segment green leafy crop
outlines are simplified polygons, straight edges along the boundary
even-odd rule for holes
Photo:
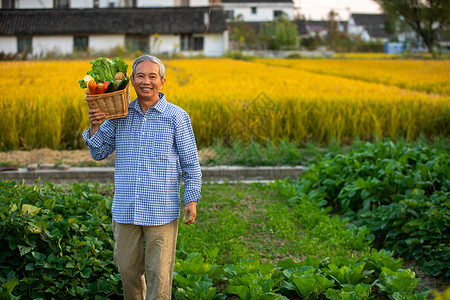
[[[450,199],[450,155],[443,150],[438,150],[423,144],[411,145],[399,143],[395,144],[388,140],[374,144],[367,143],[345,154],[327,156],[309,167],[309,171],[296,181],[284,184],[283,189],[288,192],[292,203],[298,206],[306,198],[334,212],[348,217],[351,222],[359,228],[367,228],[378,243],[404,257],[416,260],[422,268],[428,271],[430,275],[450,277],[450,255],[449,231],[450,223],[450,208],[448,199]]]
[[[120,294],[119,276],[112,257],[113,240],[109,215],[112,199],[85,185],[74,184],[68,192],[49,184],[42,187],[18,185],[7,181],[0,181],[0,266],[0,281],[3,291],[15,296],[24,295],[32,299],[70,298],[99,297],[106,297]]]
[[[221,185],[205,184],[205,198],[210,197],[203,205],[199,220],[203,226],[181,226],[174,273],[173,290],[174,299],[324,299],[375,299],[379,296],[395,299],[425,299],[430,291],[417,291],[418,279],[411,270],[405,270],[400,259],[394,257],[394,252],[385,250],[369,250],[371,222],[366,227],[349,224],[350,219],[326,215],[332,210],[326,207],[326,191],[315,185],[317,181],[310,181],[316,174],[307,173],[301,182],[291,183],[287,180],[271,185]],[[73,184],[69,186],[56,186],[48,183],[30,186],[2,180],[0,186],[0,298],[53,299],[119,299],[122,295],[120,276],[113,261],[113,237],[111,226],[112,185],[84,184]],[[411,229],[421,227],[427,235],[440,221],[446,209],[430,209],[435,205],[439,205],[441,198],[432,195],[422,199],[423,193],[415,192],[408,195],[406,203]],[[267,259],[274,247],[272,237],[295,247],[284,253],[282,259],[271,257],[271,263]],[[411,216],[416,208],[421,212],[427,207],[438,222],[418,225]],[[298,250],[299,246],[306,248],[330,248],[328,257],[321,258],[317,249],[309,256]],[[249,243],[245,240],[253,237],[254,233],[263,234],[264,242]],[[251,215],[238,205],[253,203]],[[410,239],[405,240],[406,245],[416,245],[416,237],[410,232]],[[290,241],[285,237],[302,234],[296,241]],[[251,247],[261,252],[259,256],[252,257]],[[270,206],[263,206],[260,199],[269,199]],[[268,214],[259,214],[257,205],[262,205],[261,211]],[[213,219],[222,213],[226,219]],[[252,189],[260,198],[248,192]],[[283,211],[283,219],[276,218]],[[393,235],[397,232],[392,228],[389,232]],[[396,217],[402,225],[405,220]],[[283,244],[275,251],[282,251]],[[204,225],[208,231],[201,232]]]

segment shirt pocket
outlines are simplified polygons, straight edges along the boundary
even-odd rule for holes
[[[155,158],[162,159],[169,159],[172,157],[171,153],[173,148],[174,142],[174,131],[172,127],[168,122],[159,121],[152,124],[154,129],[150,133],[150,140],[151,138],[150,147],[150,156]]]

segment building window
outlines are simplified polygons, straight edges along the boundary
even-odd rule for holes
[[[192,35],[186,35],[182,34],[180,37],[180,50],[185,51],[190,50],[199,51],[203,51],[204,47],[204,38],[202,37],[192,37]]]
[[[54,8],[70,8],[70,0],[54,0],[53,2]]]
[[[232,10],[227,10],[225,11],[226,17],[227,20],[232,20],[234,17],[234,11]]]
[[[17,40],[17,49],[18,53],[23,53],[32,54],[32,38],[30,37],[18,37]]]
[[[126,35],[125,42],[126,46],[126,50],[132,52],[140,51],[144,53],[149,53],[149,43],[149,36],[147,35]]]
[[[77,51],[87,51],[88,47],[88,36],[74,36],[74,50]]]
[[[180,50],[188,50],[192,49],[191,40],[191,36],[182,34],[180,37]]]
[[[257,14],[257,7],[251,7],[251,13],[253,14]]]
[[[1,3],[2,7],[0,8],[5,9],[15,9],[16,7],[16,5],[15,0],[2,0]]]
[[[283,11],[279,10],[274,10],[274,19],[285,16],[285,13]]]
[[[204,38],[202,37],[194,37],[194,46],[193,50],[198,51],[203,51],[204,47]]]

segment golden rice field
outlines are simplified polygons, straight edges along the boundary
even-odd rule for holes
[[[377,83],[396,86],[407,89],[447,95],[450,95],[450,61],[426,60],[413,60],[363,59],[341,60],[336,59],[332,60],[293,60],[271,59],[258,60],[259,62],[277,66],[284,66],[321,74],[331,75]]]
[[[449,136],[450,114],[450,63],[446,61],[406,61],[394,60],[383,63],[377,60],[261,60],[248,62],[225,59],[201,59],[197,60],[165,60],[167,81],[163,90],[168,100],[184,108],[190,115],[199,147],[207,146],[218,140],[286,140],[298,142],[312,141],[325,144],[333,139],[340,141],[356,138],[371,139],[377,137],[402,138],[413,140],[419,137]],[[84,92],[77,83],[90,68],[89,61],[24,61],[24,62],[0,62],[0,84],[2,117],[0,121],[0,149],[39,148],[84,148],[81,132],[89,126],[87,105],[84,100]],[[137,95],[131,89],[132,100]]]
[[[359,52],[354,53],[352,52],[350,53],[334,53],[333,58],[337,58],[338,59],[342,58],[349,59],[392,59],[390,58],[399,59],[404,59],[404,54],[394,54],[374,52],[367,52],[369,53],[363,52]],[[414,54],[405,54],[407,55],[411,55],[412,57],[416,56],[416,59],[432,59],[433,55],[429,53],[418,53]],[[439,56],[444,59],[448,59],[448,54],[443,53]]]
[[[374,59],[399,58],[400,54],[377,53],[376,53],[335,53],[332,58],[337,58],[356,59]]]

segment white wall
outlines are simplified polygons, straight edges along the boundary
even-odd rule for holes
[[[18,9],[48,9],[53,8],[53,0],[18,0],[16,3]],[[93,8],[93,4],[94,0],[70,0],[70,8]],[[108,7],[110,2],[115,2],[119,3],[119,0],[100,0],[100,7]]]
[[[140,7],[170,7],[174,6],[174,0],[137,0],[137,6]]]
[[[353,18],[350,18],[348,22],[348,24],[347,33],[353,35],[358,35],[362,34],[363,30],[364,30],[362,26],[357,26]]]
[[[244,21],[253,22],[274,21],[274,11],[283,11],[287,15],[288,19],[293,20],[294,18],[294,10],[293,3],[222,3],[225,11],[230,10],[234,11],[233,15],[234,19],[238,17],[238,15],[242,15]],[[252,7],[256,7],[256,12],[254,15],[252,12]]]
[[[157,39],[155,39],[153,35],[150,39],[150,52],[153,53],[157,54],[161,54],[161,53],[169,55],[173,54],[174,51],[179,51],[180,45],[180,36],[178,35],[159,35]]]
[[[89,36],[88,45],[89,48],[95,51],[107,51],[113,48],[120,46],[124,47],[125,43],[125,36],[122,34],[118,34],[116,35],[91,35]]]
[[[156,54],[160,54],[171,55],[174,53],[181,53],[186,56],[193,55],[198,55],[202,54],[209,57],[221,56],[225,54],[228,48],[228,32],[221,33],[213,34],[208,34],[204,35],[204,49],[203,51],[180,51],[180,35],[159,35],[156,41],[153,35],[150,39],[150,46],[151,44],[150,52]],[[203,36],[203,35],[193,35],[196,36]]]
[[[140,7],[172,7],[176,6],[177,1],[173,0],[137,0],[137,6]],[[191,7],[200,6],[209,6],[209,1],[207,0],[190,0],[189,3]]]
[[[225,34],[209,34],[205,35],[204,40],[204,55],[207,56],[220,56],[224,55],[227,50],[228,46],[228,35],[224,33]]]
[[[15,3],[17,4],[16,8],[24,9],[28,9],[33,8],[31,9],[36,9],[53,8],[53,0],[20,0]]]
[[[53,0],[16,0],[16,8],[25,9],[34,9],[53,8]],[[176,0],[137,0],[137,7],[171,7],[175,6]],[[94,0],[70,0],[70,8],[93,8],[94,4]],[[119,7],[121,0],[99,0],[99,7],[102,8],[110,7],[110,4],[115,7]],[[190,6],[195,7],[204,6],[209,6],[209,0],[190,0]]]
[[[356,25],[356,23],[353,18],[350,18],[348,22],[347,34],[355,36],[360,36],[363,41],[367,41],[366,42],[371,40],[371,38],[368,32],[364,27],[360,25]]]
[[[2,52],[6,54],[10,53],[14,54],[17,53],[17,40],[15,36],[14,37],[6,36],[0,36],[0,52]]]
[[[94,6],[94,1],[92,0],[71,0],[70,3],[70,7],[73,8],[93,8]],[[101,3],[98,5],[100,5]]]
[[[73,36],[69,36],[65,35],[58,36],[35,36],[32,38],[32,42],[33,56],[39,56],[37,57],[46,56],[49,52],[53,52],[57,54],[63,54],[61,55],[69,54],[73,52]]]
[[[204,7],[209,6],[209,1],[207,0],[190,0],[190,6],[193,7]]]
[[[371,40],[371,38],[369,34],[366,30],[362,30],[361,34],[361,38],[362,40],[367,42]]]
[[[186,51],[180,52],[180,35],[159,35],[157,39],[153,36],[150,37],[150,53],[158,54],[171,55],[175,53],[181,53],[187,56],[192,55],[198,55],[202,54],[209,57],[216,57],[224,55],[228,49],[228,30],[223,33],[207,34],[198,36],[204,36],[204,51]],[[36,36],[32,37],[33,56],[44,57],[50,53],[57,55],[64,55],[72,53],[74,48],[73,42],[73,36],[69,35],[62,35],[60,36]],[[93,51],[107,51],[119,46],[124,47],[125,41],[125,35],[90,35],[88,42],[88,48]],[[0,52],[8,53],[17,54],[17,37],[2,36],[0,39]]]

